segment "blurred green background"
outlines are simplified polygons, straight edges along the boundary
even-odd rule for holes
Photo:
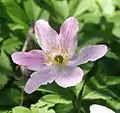
[[[0,113],[89,113],[89,106],[94,103],[101,104],[108,107],[112,109],[117,113],[120,113],[120,0],[1,0],[0,3]],[[80,66],[83,68],[85,75],[83,81],[79,84],[75,86],[70,88],[64,89],[60,87],[54,83],[42,86],[37,91],[30,95],[24,93],[23,88],[30,73],[32,73],[27,70],[19,67],[14,64],[11,59],[11,54],[17,51],[21,51],[23,49],[25,42],[27,38],[28,32],[34,22],[41,18],[49,21],[50,25],[55,29],[59,31],[60,26],[66,18],[72,16],[78,19],[80,24],[79,29],[78,37],[79,43],[80,48],[86,45],[93,44],[106,44],[109,48],[109,50],[105,56],[105,57],[95,62],[90,62]],[[36,48],[40,49],[37,43],[33,34],[31,39],[28,44],[26,51]]]

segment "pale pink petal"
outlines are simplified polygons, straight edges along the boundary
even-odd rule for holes
[[[72,86],[73,86],[81,82],[83,77],[83,70],[81,68],[77,67],[66,67],[64,71],[65,72],[61,72],[58,77],[55,81],[56,83],[62,87],[66,88]]]
[[[106,107],[101,105],[94,104],[90,106],[90,113],[116,113],[110,109]]]
[[[13,62],[19,65],[25,66],[27,68],[33,70],[40,70],[44,65],[45,67],[46,59],[44,52],[40,50],[32,50],[29,52],[16,52],[12,54],[12,58]]]
[[[78,26],[78,22],[76,18],[72,17],[71,17],[67,19],[62,25],[60,29],[60,33],[59,36],[60,40],[59,45],[60,43],[61,48],[67,49],[71,56],[72,55],[73,55],[76,49],[77,45],[77,38]]]
[[[43,50],[45,51],[49,51],[55,47],[57,47],[57,39],[58,35],[56,31],[50,27],[49,23],[46,21],[42,19],[38,20],[35,24],[35,34],[37,38],[38,42]]]
[[[89,46],[82,48],[78,54],[78,55],[79,56],[74,59],[69,61],[68,65],[73,66],[83,64],[88,62],[89,61],[94,61],[99,59],[105,55],[107,51],[107,46],[105,45],[89,45]]]
[[[44,69],[42,69],[39,71],[32,73],[31,78],[29,78],[24,89],[25,92],[29,94],[33,92],[38,88],[40,87],[38,86],[44,85],[48,83],[52,83],[56,78],[57,76],[52,70],[48,68],[49,69],[46,68]]]

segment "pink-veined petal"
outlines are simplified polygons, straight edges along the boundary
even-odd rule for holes
[[[70,60],[68,64],[68,65],[73,66],[83,64],[88,62],[89,61],[93,61],[97,60],[105,55],[107,51],[107,46],[105,45],[90,45],[88,46],[87,46],[81,49],[79,53],[78,54],[78,58],[77,56],[74,60]]]
[[[110,109],[106,107],[101,105],[94,104],[90,106],[90,113],[116,113]]]
[[[59,43],[60,47],[68,50],[68,51],[71,57],[73,55],[76,49],[77,45],[77,38],[78,26],[78,22],[76,18],[72,17],[71,17],[67,19],[62,25],[60,29],[59,40],[60,40]]]
[[[51,83],[56,79],[57,75],[58,74],[53,73],[55,72],[50,69],[52,68],[47,68],[47,67],[44,69],[42,69],[39,71],[32,73],[26,84],[25,88],[24,89],[25,92],[29,94],[33,92],[38,88],[40,87],[38,86],[44,85],[48,83]]]
[[[13,62],[19,65],[25,66],[27,68],[31,70],[40,70],[44,65],[45,67],[46,59],[44,52],[40,50],[32,50],[28,52],[16,52],[12,54],[12,58]]]
[[[44,51],[52,51],[50,50],[54,48],[57,47],[57,39],[58,35],[56,31],[50,27],[49,23],[46,21],[42,19],[38,20],[35,24],[35,34],[39,44]]]
[[[61,72],[58,77],[55,81],[58,85],[65,88],[73,86],[81,82],[83,77],[83,70],[81,68],[77,67],[66,67],[64,70],[64,72]]]

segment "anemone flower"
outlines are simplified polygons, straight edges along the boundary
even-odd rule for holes
[[[60,29],[60,33],[58,34],[55,30],[51,28],[48,22],[42,19],[38,20],[35,24],[35,33],[38,43],[42,49],[43,50],[32,50],[28,52],[16,52],[12,54],[12,58],[13,62],[19,65],[21,65],[27,68],[28,69],[35,71],[30,76],[30,77],[27,82],[24,91],[29,94],[35,91],[39,86],[44,85],[48,83],[52,83],[54,81],[60,86],[65,88],[76,85],[77,84],[82,80],[84,73],[83,75],[83,70],[79,67],[77,67],[78,65],[86,63],[89,61],[94,61],[104,56],[107,51],[107,46],[105,45],[89,45],[83,48],[78,52],[76,52],[77,44],[78,40],[77,39],[78,26],[78,22],[76,18],[72,17],[70,17],[63,23]]]
[[[94,104],[90,106],[90,113],[116,113],[110,109],[106,107],[101,105]]]

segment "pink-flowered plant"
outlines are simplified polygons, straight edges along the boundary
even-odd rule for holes
[[[94,61],[104,56],[107,51],[107,46],[105,45],[90,45],[83,48],[78,52],[76,52],[77,44],[78,40],[77,39],[78,26],[78,22],[76,18],[72,17],[70,17],[63,23],[60,29],[60,33],[58,34],[55,30],[51,28],[48,22],[42,19],[38,20],[35,24],[35,34],[37,38],[39,44],[42,49],[43,50],[32,50],[29,52],[17,52],[12,54],[12,59],[16,64],[24,66],[29,69],[35,71],[30,76],[25,87],[25,92],[30,94],[31,93],[35,91],[40,85],[45,85],[43,84],[51,83],[54,81],[60,86],[65,88],[76,85],[78,83],[82,80],[83,76],[83,70],[79,67],[75,67],[81,64],[87,63],[89,61]]]

